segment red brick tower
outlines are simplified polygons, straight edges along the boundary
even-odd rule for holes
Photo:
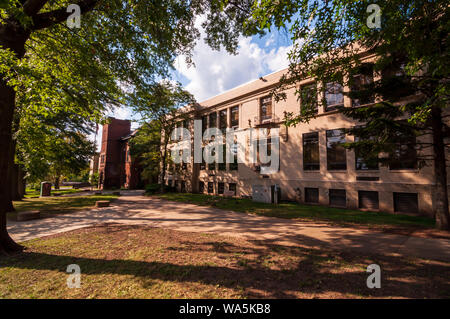
[[[131,124],[130,120],[121,120],[110,117],[108,124],[103,125],[102,136],[102,142],[99,165],[99,189],[116,188],[122,187],[121,178],[123,167],[123,153],[122,155],[123,142],[122,138],[130,134]]]

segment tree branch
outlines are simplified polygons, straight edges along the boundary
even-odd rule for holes
[[[36,15],[48,1],[49,0],[26,0],[26,1],[23,5],[23,10],[25,14],[31,17],[32,16]]]
[[[71,14],[69,11],[68,13],[66,8],[59,9],[43,13],[33,16],[33,25],[32,30],[38,30],[50,27],[54,25],[62,22],[66,20]],[[80,7],[82,15],[92,10],[98,4],[99,0],[81,0],[76,4]]]

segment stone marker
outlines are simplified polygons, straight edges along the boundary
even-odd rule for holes
[[[96,201],[96,207],[109,207],[110,202],[108,201]]]
[[[40,212],[38,211],[27,211],[23,212],[18,212],[17,215],[17,221],[25,221],[29,220],[38,219],[40,218]]]
[[[49,182],[42,182],[41,185],[40,196],[43,197],[51,196],[51,188],[52,184]]]
[[[120,191],[114,191],[112,194],[112,195],[119,196],[121,195]]]

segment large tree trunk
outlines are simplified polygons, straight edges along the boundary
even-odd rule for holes
[[[11,208],[11,187],[8,181],[9,175],[12,171],[11,163],[12,139],[12,125],[15,107],[15,98],[16,96],[14,88],[8,85],[4,75],[0,74],[0,167],[0,176],[6,179],[0,185],[0,253],[11,253],[22,250],[23,247],[15,243],[10,237],[7,231],[6,222],[6,212]],[[9,49],[16,54],[16,58],[23,58],[25,51],[25,43],[30,34],[16,21],[12,20],[8,20],[0,26],[0,46]]]
[[[440,107],[432,107],[432,121],[433,139],[434,163],[435,191],[435,204],[436,226],[439,229],[446,230],[450,229],[449,214],[449,207],[447,181],[446,159],[442,117],[442,111]]]

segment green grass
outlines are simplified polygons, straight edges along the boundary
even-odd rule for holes
[[[400,214],[393,214],[382,212],[375,212],[336,208],[324,206],[306,205],[291,203],[270,204],[254,202],[250,199],[243,199],[227,198],[201,194],[179,193],[166,193],[156,195],[165,199],[180,202],[190,203],[203,206],[213,206],[221,209],[266,216],[290,219],[301,219],[315,221],[323,221],[341,224],[357,224],[371,226],[382,226],[386,225],[393,226],[430,228],[434,227],[435,223],[434,219],[425,217],[404,215]]]
[[[125,225],[102,225],[59,234],[22,243],[26,248],[23,253],[9,256],[0,256],[0,298],[189,298],[405,298],[450,298],[450,263],[394,256],[368,255],[358,252],[341,252],[324,247],[314,248],[275,245],[268,243],[209,234],[183,232],[167,229]],[[366,267],[373,262],[383,266],[382,289],[369,289],[366,285],[367,276]],[[81,285],[80,289],[67,287],[68,274],[66,270],[69,264],[78,264],[81,270]]]
[[[21,201],[17,201],[13,202],[15,208],[17,212],[24,211],[39,210],[44,215],[66,213],[94,206],[96,201],[103,200],[112,200],[119,197],[111,194],[104,194],[100,195],[88,195],[84,196],[62,197],[54,197],[32,198],[25,198]],[[9,218],[14,218],[16,212],[7,213]]]
[[[52,188],[51,194],[54,195],[62,195],[66,194],[79,193],[84,191],[82,189],[62,188],[58,190],[56,190]],[[40,190],[38,190],[27,188],[24,197],[26,198],[30,198],[38,196],[40,196]]]

